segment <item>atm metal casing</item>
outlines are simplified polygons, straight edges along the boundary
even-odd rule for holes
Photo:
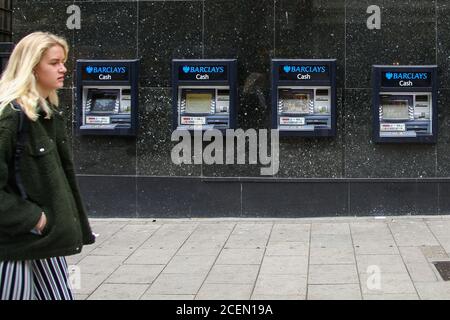
[[[136,136],[138,123],[138,92],[139,60],[77,60],[76,66],[77,110],[76,114],[77,122],[77,130],[78,135],[98,135],[121,136]],[[107,108],[97,101],[103,100],[112,102],[114,98],[116,99],[114,103],[114,111],[111,104]],[[113,72],[121,69],[124,73]],[[100,110],[95,110],[95,108],[100,108]],[[107,110],[101,110],[102,107]]]
[[[237,63],[236,59],[189,60],[175,59],[172,62],[173,114],[173,130],[200,130],[217,129],[223,131],[236,128],[237,86]],[[200,109],[193,111],[194,106],[189,106],[191,97],[196,96],[210,97],[209,107]],[[223,72],[212,72],[212,70],[223,70]],[[205,70],[210,72],[196,72]],[[196,105],[198,109],[202,105]]]
[[[436,143],[437,139],[437,69],[437,65],[413,66],[402,66],[374,65],[372,69],[373,93],[372,113],[373,121],[373,138],[375,143]]]
[[[272,59],[271,67],[272,73],[272,86],[271,90],[272,106],[272,117],[271,121],[273,129],[278,129],[280,136],[326,137],[332,137],[336,135],[336,59]],[[283,111],[283,100],[281,94],[291,94],[298,95],[307,95],[309,98],[309,111],[292,113]],[[316,73],[300,72],[305,68],[323,68],[324,72],[315,74]],[[328,112],[318,113],[316,107],[318,106],[323,107],[328,106]],[[323,94],[323,98],[319,99],[317,93]],[[280,123],[287,120],[287,124]],[[296,71],[288,71],[290,68]]]

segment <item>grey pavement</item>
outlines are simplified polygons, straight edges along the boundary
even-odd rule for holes
[[[234,219],[230,218],[178,219],[90,219],[93,231],[99,235],[95,244],[84,247],[81,254],[67,257],[76,299],[210,300],[215,299],[267,300],[342,299],[358,300],[363,299],[450,299],[450,281],[444,281],[433,265],[434,261],[450,261],[450,216],[404,216],[400,217],[357,217],[278,219]]]

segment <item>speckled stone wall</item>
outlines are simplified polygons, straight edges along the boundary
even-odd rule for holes
[[[76,168],[83,185],[90,177],[101,176],[110,194],[120,193],[125,202],[120,209],[121,214],[139,216],[152,209],[143,203],[160,201],[161,212],[171,212],[163,194],[160,199],[151,191],[168,178],[191,178],[206,179],[235,177],[239,185],[228,194],[240,199],[235,208],[229,210],[229,215],[245,215],[245,200],[252,196],[244,192],[249,188],[238,179],[259,177],[260,167],[253,165],[174,165],[171,161],[171,110],[170,63],[173,58],[238,58],[239,93],[238,126],[242,128],[269,128],[270,102],[270,58],[337,58],[338,103],[337,136],[333,138],[282,138],[280,142],[280,170],[274,178],[298,178],[315,184],[315,178],[327,179],[330,184],[346,181],[332,190],[345,189],[341,195],[345,200],[338,204],[331,199],[321,199],[334,205],[318,214],[353,214],[353,210],[365,214],[397,212],[403,213],[446,212],[438,209],[449,187],[436,184],[430,205],[389,211],[395,204],[379,209],[379,204],[360,210],[361,204],[352,198],[361,196],[358,185],[348,183],[363,179],[368,191],[373,178],[393,179],[409,185],[406,197],[414,198],[419,189],[429,187],[416,185],[424,178],[444,179],[450,176],[450,112],[448,106],[450,90],[450,76],[448,70],[450,55],[450,0],[272,0],[114,1],[67,1],[15,0],[13,30],[15,42],[30,31],[47,30],[65,36],[72,48],[68,65],[71,71],[62,94],[62,104],[70,118],[67,125],[71,135],[74,100],[74,84],[72,74],[76,59],[85,58],[141,59],[139,133],[136,138],[112,137],[73,137]],[[435,64],[439,65],[438,143],[434,145],[377,145],[372,142],[371,109],[371,65],[392,63],[407,64]],[[75,3],[81,10],[81,30],[70,30],[66,27],[67,7]],[[369,5],[378,5],[381,9],[381,30],[369,30],[366,25]],[[191,215],[202,214],[192,209],[192,197],[177,205],[188,207]],[[103,208],[96,211],[99,215],[112,210]],[[382,198],[386,190],[373,192]],[[106,177],[114,177],[114,188]],[[251,191],[260,194],[261,185]],[[159,183],[144,178],[157,177]],[[228,189],[221,183],[217,190]],[[397,193],[397,184],[391,192]],[[256,195],[252,201],[259,202]],[[312,213],[315,207],[310,203]]]

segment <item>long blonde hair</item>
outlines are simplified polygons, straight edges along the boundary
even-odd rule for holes
[[[34,74],[34,68],[38,65],[46,51],[57,44],[63,48],[65,55],[64,63],[67,60],[69,47],[65,39],[50,33],[44,32],[33,32],[20,40],[15,47],[9,59],[7,66],[4,71],[0,80],[0,114],[14,99],[20,99],[22,108],[30,120],[35,121],[38,119],[38,104],[46,114],[46,118],[50,118],[52,114],[52,109],[44,98],[41,97],[37,89],[37,81]],[[56,90],[52,90],[47,98],[52,105],[59,106],[59,101]]]

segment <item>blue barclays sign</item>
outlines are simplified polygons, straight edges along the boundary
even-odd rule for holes
[[[326,66],[293,66],[285,65],[282,70],[286,73],[291,73],[289,72],[296,73],[325,73],[326,71]]]
[[[329,65],[279,65],[279,79],[282,80],[330,80]]]
[[[127,68],[126,67],[108,66],[86,66],[86,68],[85,69],[88,74],[95,73],[93,74],[104,73],[122,73],[122,74],[127,72]]]
[[[101,81],[108,80],[128,80],[128,67],[124,66],[95,66],[89,65],[83,68],[83,79],[88,80],[103,80]]]
[[[182,69],[184,73],[222,73],[225,71],[225,67],[223,66],[189,66],[185,65]]]
[[[223,65],[191,65],[183,65],[178,67],[178,74],[179,80],[191,81],[223,80],[227,80],[228,78],[227,66]]]
[[[411,72],[407,73],[403,72],[404,73],[390,72],[386,72],[385,75],[386,79],[391,80],[391,79],[398,80],[415,80],[419,79],[421,80],[425,80],[428,78],[428,74],[426,73],[417,73]]]
[[[431,72],[399,72],[387,71],[382,73],[382,77],[381,81],[383,86],[388,87],[416,87],[414,86],[422,87],[431,86]]]

